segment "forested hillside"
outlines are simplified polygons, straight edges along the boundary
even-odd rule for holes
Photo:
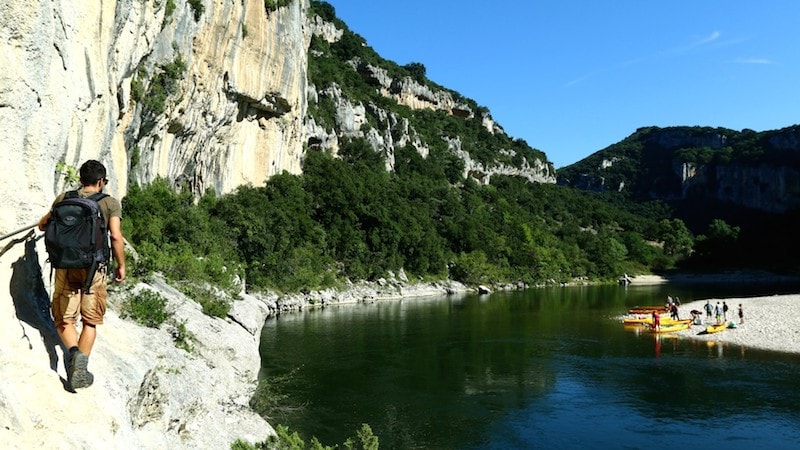
[[[578,277],[609,279],[624,273],[669,268],[693,246],[691,236],[680,221],[666,219],[666,211],[655,203],[641,216],[613,206],[594,194],[551,184],[536,184],[519,177],[493,177],[490,185],[482,186],[469,179],[451,179],[447,174],[449,159],[422,158],[414,149],[400,150],[394,172],[386,171],[383,158],[362,140],[353,140],[343,147],[336,158],[322,151],[310,151],[305,159],[303,175],[282,174],[271,178],[263,187],[242,186],[232,194],[219,198],[209,193],[195,206],[189,193],[174,193],[163,180],[141,188],[133,188],[122,204],[128,215],[125,232],[143,255],[141,271],[162,270],[175,279],[207,280],[222,286],[237,267],[251,289],[302,290],[334,285],[346,279],[375,279],[403,269],[409,276],[430,279],[450,277],[469,284],[566,282]]]
[[[471,285],[504,283],[533,284],[572,282],[577,279],[614,280],[621,274],[668,270],[701,254],[710,262],[747,232],[722,220],[706,223],[707,230],[692,232],[675,213],[681,185],[668,176],[675,151],[686,163],[744,158],[741,147],[710,154],[694,147],[652,152],[652,129],[644,129],[586,161],[586,165],[603,167],[604,189],[587,190],[552,183],[552,167],[543,153],[508,135],[491,118],[489,109],[427,79],[424,64],[386,61],[336,17],[332,5],[312,1],[308,19],[327,31],[313,34],[308,55],[310,91],[307,121],[315,136],[307,142],[300,175],[281,173],[260,186],[245,185],[222,197],[209,192],[197,201],[191,192],[175,192],[163,178],[147,186],[132,186],[123,203],[126,213],[125,232],[141,254],[137,274],[159,269],[175,280],[194,280],[185,286],[195,297],[206,298],[204,307],[214,314],[224,314],[226,302],[196,286],[199,280],[235,291],[235,279],[244,279],[250,290],[270,289],[291,292],[341,285],[348,280],[375,280],[402,271],[413,280],[454,279]],[[586,175],[578,164],[559,173],[572,184],[595,187],[596,171]]]

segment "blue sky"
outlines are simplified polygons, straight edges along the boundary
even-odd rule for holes
[[[509,136],[524,139],[531,146],[545,152],[558,169],[621,140],[642,126],[706,126],[765,131],[800,123],[800,0],[668,0],[501,0],[490,2],[483,0],[330,0],[338,16],[383,57],[403,65],[414,61],[426,65],[428,78],[487,107]]]

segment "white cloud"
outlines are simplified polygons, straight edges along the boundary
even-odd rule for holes
[[[703,45],[708,44],[717,40],[721,37],[721,32],[717,31],[713,31],[710,35],[701,38],[690,45],[690,49],[691,48]]]
[[[742,64],[768,65],[775,63],[771,60],[766,58],[743,58],[734,60],[735,63]]]

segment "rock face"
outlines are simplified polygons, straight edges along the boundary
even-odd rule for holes
[[[744,164],[729,164],[716,166],[695,168],[690,166],[686,168],[682,184],[685,198],[693,191],[699,191],[702,195],[728,203],[743,206],[747,208],[773,213],[784,213],[800,207],[800,168],[765,164],[752,165]]]
[[[307,118],[306,130],[309,147],[316,146],[336,154],[339,148],[337,135],[347,138],[364,138],[374,150],[385,156],[387,170],[393,170],[395,149],[411,144],[424,159],[429,155],[428,145],[424,142],[410,124],[408,119],[371,103],[366,104],[346,97],[336,83],[321,89],[310,84],[308,94],[309,102],[318,103],[322,97],[330,99],[335,108],[336,130],[327,130],[315,122],[313,118]],[[505,135],[504,131],[487,112],[477,112],[466,102],[447,90],[435,90],[409,77],[394,78],[384,69],[355,58],[348,62],[349,66],[381,94],[399,104],[417,110],[425,109],[443,111],[449,115],[465,119],[479,117],[482,125],[489,133]],[[519,168],[497,161],[488,166],[474,160],[463,148],[460,138],[442,136],[449,150],[464,161],[464,177],[470,177],[482,184],[488,184],[493,175],[518,176],[537,183],[556,183],[553,166],[544,159],[535,158],[530,162],[524,158]],[[336,41],[342,35],[331,33],[331,25],[323,26],[325,22],[315,16],[315,33],[327,41]],[[516,151],[499,148],[497,153],[514,158]],[[375,117],[378,125],[372,125],[367,117]]]
[[[244,183],[261,184],[271,175],[286,170],[297,174],[300,170],[306,105],[306,70],[309,35],[306,20],[307,0],[297,0],[275,11],[267,11],[262,0],[185,2],[121,0],[102,2],[1,2],[0,14],[0,117],[2,121],[0,179],[0,231],[36,220],[53,196],[64,188],[62,176],[53,171],[59,161],[75,167],[90,157],[101,161],[109,168],[112,194],[123,195],[131,182],[147,182],[160,176],[201,193],[210,188],[223,194]],[[159,106],[164,110],[154,115],[151,105],[165,82],[175,86]],[[186,69],[172,78],[164,75],[164,66],[179,59]]]

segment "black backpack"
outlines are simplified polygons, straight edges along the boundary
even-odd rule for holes
[[[51,217],[44,234],[46,248],[52,268],[57,269],[90,269],[86,282],[85,294],[91,293],[90,288],[99,264],[110,260],[110,249],[106,224],[98,202],[109,195],[100,192],[86,198],[80,197],[76,191],[68,191],[63,199],[51,208]]]

